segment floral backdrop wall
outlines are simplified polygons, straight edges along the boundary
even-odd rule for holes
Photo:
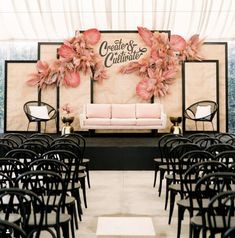
[[[0,133],[4,132],[3,131],[4,109],[4,85],[5,71],[4,73],[5,60],[37,60],[37,42],[30,42],[18,43],[6,42],[0,44]],[[235,132],[235,42],[229,42],[228,47],[228,127],[230,132]]]

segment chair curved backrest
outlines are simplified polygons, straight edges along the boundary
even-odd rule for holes
[[[12,147],[6,144],[1,144],[0,142],[0,158],[2,157],[6,157],[5,156],[10,150],[12,150]]]
[[[14,149],[8,152],[5,157],[8,158],[13,158],[17,159],[22,162],[27,166],[33,161],[38,159],[38,154],[35,152],[31,150],[22,148],[17,148],[19,149]]]
[[[27,237],[31,237],[29,234],[34,231],[37,226],[37,234],[35,234],[35,237],[39,237],[42,224],[43,224],[44,212],[44,205],[43,201],[39,198],[37,194],[31,191],[25,189],[15,188],[4,188],[0,190],[0,201],[1,219],[7,221],[14,221],[19,223],[27,235]],[[19,237],[17,236],[8,236],[11,237]],[[1,237],[9,237],[7,236],[0,236]]]
[[[189,135],[187,138],[191,140],[193,143],[197,141],[202,138],[205,138],[210,137],[208,134],[199,132],[198,133],[194,133]]]
[[[32,142],[28,141],[30,142],[25,142],[18,148],[21,148],[31,150],[35,152],[38,156],[39,157],[44,153],[49,150],[48,149],[46,146],[39,142]]]
[[[0,144],[4,144],[8,145],[12,148],[17,148],[18,147],[18,143],[14,140],[10,138],[0,138]]]
[[[9,177],[14,181],[15,181],[17,177],[28,170],[27,166],[23,163],[17,159],[13,158],[0,158],[0,172],[1,172]]]
[[[235,150],[235,147],[226,143],[222,143],[220,144],[216,144],[212,145],[207,148],[206,147],[206,151],[207,151],[211,153],[215,156],[221,153],[222,152],[231,150]]]
[[[19,145],[23,143],[27,138],[26,135],[25,135],[21,133],[13,132],[15,133],[10,133],[4,134],[3,138],[7,138],[12,139]]]
[[[42,227],[54,227],[56,231],[57,235],[56,237],[60,237],[60,227],[62,223],[62,215],[60,215],[64,212],[65,204],[65,195],[66,197],[65,183],[61,176],[55,172],[45,170],[43,171],[29,171],[22,174],[17,178],[16,183],[17,184],[23,188],[21,189],[30,190],[38,195],[39,199],[44,202],[44,218],[43,222]],[[66,215],[63,225],[70,221],[70,216]]]
[[[0,237],[5,238],[3,237],[8,238],[13,237],[14,234],[17,234],[17,237],[20,238],[27,238],[27,236],[25,232],[21,227],[16,224],[12,222],[10,222],[6,220],[0,220]]]
[[[226,143],[231,139],[235,139],[235,134],[231,133],[220,132],[214,136],[219,139],[221,142]]]
[[[84,156],[84,155],[86,147],[86,140],[81,134],[75,133],[69,133],[71,134],[67,134],[60,136],[63,138],[68,138],[72,140],[81,148],[82,156],[83,158]]]
[[[28,119],[28,123],[27,132],[29,128],[29,124],[32,122],[45,122],[45,132],[46,130],[46,122],[57,118],[57,110],[52,106],[47,103],[43,102],[35,101],[28,101],[23,105],[23,109],[25,114]]]
[[[215,115],[218,110],[218,105],[216,102],[209,100],[203,100],[194,103],[187,108],[185,109],[184,114],[185,119],[187,119],[195,121],[196,131],[197,129],[197,122],[201,121],[202,122],[211,122],[213,129],[214,132],[214,129],[212,121]],[[204,124],[203,125],[204,127]]]
[[[30,135],[29,138],[43,138],[43,139],[48,141],[48,142],[50,145],[53,140],[54,140],[52,136],[48,134],[42,133],[34,133]]]
[[[223,238],[231,238],[235,237],[235,227],[232,227],[230,228],[224,233]]]

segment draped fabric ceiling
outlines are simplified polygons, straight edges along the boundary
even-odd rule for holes
[[[96,28],[100,30],[136,30],[138,26],[143,26],[155,30],[171,30],[172,34],[178,34],[186,38],[196,33],[207,40],[224,41],[231,41],[235,40],[235,29],[234,25],[235,19],[235,0],[0,0],[0,41],[24,40],[40,40],[49,41],[62,40],[67,38],[73,36],[76,30],[85,30],[91,28]]]

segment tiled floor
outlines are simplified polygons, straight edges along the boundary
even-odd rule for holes
[[[164,201],[165,189],[160,199],[157,194],[157,188],[152,188],[153,180],[153,171],[91,171],[91,189],[87,189],[88,204],[88,208],[84,210],[83,221],[79,223],[79,229],[76,233],[76,237],[83,238],[101,238],[96,235],[98,217],[148,217],[152,218],[153,223],[157,238],[176,238],[177,230],[177,206],[175,206],[174,216],[172,220],[172,224],[168,226],[168,211],[164,211]],[[188,218],[186,214],[182,227],[181,238],[185,238],[188,237]],[[125,236],[113,236],[115,237],[127,237]],[[106,236],[106,237],[111,238],[112,236]]]

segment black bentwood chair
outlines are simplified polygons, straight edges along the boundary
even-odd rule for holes
[[[55,120],[55,126],[56,124],[57,115],[57,111],[55,108],[48,104],[44,102],[34,101],[29,101],[25,103],[23,107],[24,112],[28,120],[28,122],[27,131],[28,131],[30,123],[33,122],[39,123],[43,122],[45,123],[45,127],[44,132],[46,132],[46,126],[47,122],[51,120]]]
[[[16,183],[19,186],[23,189],[32,191],[37,194],[37,195],[44,203],[44,217],[42,227],[49,228],[54,228],[56,232],[58,238],[62,237],[61,236],[60,228],[62,229],[64,238],[69,238],[69,223],[71,219],[70,215],[65,212],[66,185],[64,181],[59,174],[54,172],[45,170],[46,171],[31,171],[24,173],[17,178]]]
[[[194,238],[199,238],[200,232],[202,230],[202,237],[204,238],[208,237],[206,233],[209,231],[212,232],[212,236],[209,237],[214,237],[213,234],[218,233],[216,229],[212,231],[210,224],[210,220],[208,220],[208,212],[209,202],[208,207],[203,207],[203,201],[205,197],[205,191],[208,197],[208,201],[213,203],[213,197],[223,192],[227,192],[232,191],[234,192],[235,174],[232,172],[214,172],[216,173],[211,173],[202,177],[196,184],[195,191],[197,201],[199,208],[199,213],[191,218],[190,223],[190,233],[192,238],[192,233]],[[222,206],[217,202],[217,209],[219,213],[220,209],[223,212]],[[233,210],[229,216],[231,215],[234,216],[234,202],[229,204],[233,207]],[[231,221],[234,227],[234,217]],[[228,227],[224,227],[228,229],[230,227],[226,226]],[[222,226],[219,228],[223,228]],[[219,219],[222,220],[224,219]]]
[[[202,122],[203,124],[203,132],[204,130],[204,122],[210,122],[214,132],[213,119],[218,109],[218,105],[216,102],[208,100],[202,100],[204,101],[199,101],[191,105],[187,108],[185,109],[184,114],[185,119],[191,120],[195,122],[195,126],[197,131],[198,129],[197,124],[198,122]]]
[[[38,238],[40,235],[42,225],[44,212],[43,213],[44,206],[43,201],[33,192],[25,189],[15,188],[5,188],[0,190],[0,219],[6,221],[19,225],[26,233],[27,237],[31,237],[31,234],[34,233],[34,237]],[[7,237],[19,237],[18,232],[12,236]]]
[[[89,164],[91,159],[86,157],[85,156],[86,144],[86,140],[81,134],[75,133],[71,133],[69,134],[63,135],[62,137],[68,138],[74,140],[76,144],[80,147],[82,156],[82,160],[81,165],[85,166],[85,168],[87,179],[88,186],[90,189],[90,181],[89,168]]]
[[[66,184],[66,185],[66,190],[68,186],[67,183],[71,182],[70,181],[69,179],[70,177],[70,171],[68,167],[62,162],[58,160],[52,159],[47,159],[43,158],[45,159],[39,159],[32,162],[29,166],[32,171],[43,171],[47,170],[48,171],[52,171],[58,174],[62,177]],[[71,196],[67,192],[65,199],[65,206],[67,209],[68,213],[71,217],[71,223],[70,221],[72,237],[74,238],[75,237],[74,228],[74,223],[76,227],[78,230],[78,225],[77,218],[75,202],[76,202],[75,198]]]

